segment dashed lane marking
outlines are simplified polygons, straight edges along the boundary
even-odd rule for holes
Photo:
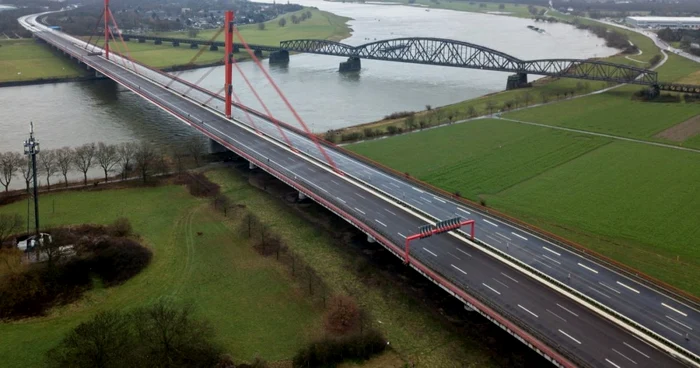
[[[619,286],[620,285],[638,294],[640,293],[639,291],[629,286],[618,281],[616,282]]]
[[[568,337],[572,340],[579,344],[581,344],[581,342],[573,337],[567,333],[565,332],[560,329],[558,329],[559,332]]]
[[[498,227],[498,225],[488,220],[484,219],[483,221],[493,226]]]
[[[544,246],[543,245],[543,249],[558,256],[561,256],[561,254],[555,251]]]
[[[519,304],[518,303],[518,307],[524,310],[537,318],[539,318],[537,314],[536,314]]]
[[[661,303],[663,306],[676,312],[686,317],[687,317],[687,314],[671,306],[664,303]]]
[[[451,265],[451,266],[461,272],[466,275],[468,273],[464,271],[458,267],[452,264]]]
[[[598,274],[598,271],[587,266],[582,264],[583,263],[578,263],[578,265],[588,270],[597,274]]]
[[[387,227],[387,225],[377,219],[375,219],[376,222],[384,226],[385,227]]]
[[[499,295],[501,295],[501,293],[495,289],[488,285],[484,283],[481,284],[485,286],[488,288]]]
[[[436,257],[437,257],[437,254],[434,253],[428,249],[424,247],[423,246],[423,250],[424,250],[429,253]]]
[[[513,233],[513,235],[518,237],[526,241],[529,239],[525,237],[514,232],[511,232],[512,235]]]

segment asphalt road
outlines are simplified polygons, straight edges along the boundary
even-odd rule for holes
[[[680,366],[675,360],[638,340],[629,333],[523,274],[513,270],[479,250],[449,235],[441,235],[418,241],[412,248],[411,255],[480,299],[495,303],[521,326],[537,331],[551,341],[558,341],[553,348],[575,355],[595,366],[622,367],[630,366],[653,367]],[[577,255],[542,240],[531,234],[417,188],[337,152],[330,152],[337,165],[345,172],[362,179],[373,186],[422,210],[437,218],[444,219],[457,215],[477,221],[477,237],[484,241],[563,281],[568,281],[568,273],[572,274],[571,285],[649,327],[681,334],[684,328],[691,332],[698,330],[697,311]],[[263,162],[269,162],[270,167],[323,197],[375,229],[396,244],[403,245],[403,237],[413,233],[425,222],[409,212],[403,207],[381,198],[373,191],[369,191],[253,133],[190,101],[99,57],[89,57],[90,62],[124,84],[180,115]],[[295,146],[302,151],[308,149],[308,155],[320,155],[307,139],[288,132]],[[53,32],[42,35],[85,56],[85,51]],[[257,118],[256,125],[270,134],[279,134],[270,123]],[[696,346],[696,336],[691,334],[691,341],[684,346]],[[236,117],[245,122],[247,117],[239,110]],[[680,335],[682,345],[686,340]]]

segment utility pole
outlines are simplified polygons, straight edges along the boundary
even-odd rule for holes
[[[37,171],[36,160],[36,156],[40,151],[40,145],[38,141],[36,141],[34,137],[33,124],[34,123],[30,122],[30,134],[29,139],[24,141],[24,154],[30,156],[32,169],[33,181],[34,212],[35,222],[35,233],[37,236],[37,240],[38,242],[39,228],[39,213],[38,190]]]

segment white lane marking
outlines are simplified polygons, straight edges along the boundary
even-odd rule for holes
[[[389,185],[391,185],[397,188],[400,188],[400,186],[392,182],[390,182]]]
[[[412,188],[412,189],[419,192],[419,193],[423,193],[425,192],[417,188],[413,187]]]
[[[564,322],[568,322],[564,318],[560,316],[548,309],[546,309],[546,311],[558,318],[564,321]]]
[[[543,265],[548,268],[552,269],[553,268],[549,265],[543,262],[536,258],[534,260],[542,265]]]
[[[502,275],[513,281],[517,283],[519,283],[518,281],[510,276],[509,276],[506,274],[502,272],[501,271],[501,275]]]
[[[362,195],[356,192],[353,194],[355,194],[361,198],[365,199],[367,198]]]
[[[385,208],[385,211],[395,216],[397,215],[393,212]]]
[[[682,335],[681,333],[658,321],[654,321],[658,324],[675,333],[679,335],[679,336],[683,336]]]
[[[458,249],[456,250],[470,257],[472,257],[472,255],[464,251],[459,248],[455,248]]]
[[[387,227],[387,225],[377,219],[375,219],[376,222],[384,226],[385,227]]]
[[[660,303],[667,308],[668,308],[686,317],[687,317],[687,314],[675,308],[664,303]]]
[[[620,352],[613,348],[612,351],[616,352],[618,354],[631,362],[636,365],[638,363],[636,362],[630,358],[626,356]]]
[[[510,233],[526,241],[529,239],[525,237],[514,232],[512,232]]]
[[[623,342],[624,345],[635,351],[645,357],[649,359],[650,357],[644,353],[637,349],[625,342]]]
[[[437,254],[436,254],[424,247],[423,246],[423,250],[424,250],[436,257],[437,257]]]
[[[561,305],[557,303],[557,307],[558,306],[564,310],[577,317],[578,317],[578,314],[575,313]]]
[[[488,288],[499,295],[501,294],[500,292],[488,285],[484,283],[481,284],[485,286]]]
[[[582,343],[578,340],[574,338],[570,335],[560,329],[558,331],[571,339],[579,344],[580,344]]]
[[[693,330],[692,327],[689,326],[667,315],[666,316],[667,318],[686,328],[690,330]]]
[[[554,254],[558,256],[561,256],[561,254],[544,246],[543,245],[543,249],[545,249],[545,250]]]
[[[433,196],[433,200],[434,199],[444,204],[445,204],[447,203],[443,200],[437,197]]]
[[[420,195],[420,199],[421,199],[429,203],[432,203],[432,201],[429,201],[431,200],[425,198],[421,196]]]
[[[578,265],[588,270],[597,274],[598,274],[598,271],[595,270],[587,266],[582,264],[583,263],[578,263]]]
[[[537,318],[539,318],[537,314],[536,314],[519,304],[517,304],[518,306],[519,307],[529,313]]]
[[[338,200],[345,204],[346,204],[346,201],[345,201],[339,197],[336,197]]]
[[[458,208],[456,209],[465,213],[470,214],[472,213],[459,207],[457,207]]]
[[[543,257],[549,260],[558,264],[560,264],[562,263],[544,254],[542,254]]]
[[[638,294],[640,293],[639,291],[629,286],[618,281],[616,283],[634,292]]]
[[[493,226],[498,227],[498,225],[488,220],[484,219],[483,221]]]
[[[355,207],[354,209],[359,212],[363,214],[363,215],[366,213],[361,210]]]
[[[494,281],[507,288],[511,288],[505,284],[497,279],[496,278],[492,278]]]
[[[452,264],[451,265],[452,267],[458,270],[464,274],[467,275],[467,273],[458,267]]]
[[[605,360],[610,364],[615,367],[617,368],[621,368],[621,367],[613,362],[606,358]]]
[[[512,239],[510,238],[509,238],[506,236],[498,232],[496,232],[496,234],[510,241]]]
[[[590,286],[588,286],[589,288],[590,289],[608,298],[610,298],[612,297],[608,295]]]
[[[605,287],[617,293],[618,294],[620,294],[620,291],[617,290],[601,282],[599,282],[600,285]]]
[[[447,252],[448,254],[455,258],[459,260],[460,260],[462,259],[458,257],[450,252]]]
[[[485,236],[494,241],[500,244],[502,244],[502,241],[499,240],[489,235],[485,235]]]
[[[398,235],[405,239],[406,237],[406,236],[400,233],[397,233]]]
[[[336,181],[332,179],[331,178],[331,182],[332,182],[337,185],[339,185],[341,184]]]

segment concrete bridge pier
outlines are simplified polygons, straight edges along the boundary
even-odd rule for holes
[[[191,49],[198,49],[199,47],[197,43],[191,43],[190,46]]]
[[[345,62],[341,62],[339,66],[339,72],[343,73],[346,72],[356,72],[361,70],[361,59],[357,57],[349,57],[347,61]]]
[[[173,41],[172,44],[173,47],[178,47],[180,46],[180,42],[178,41]]]
[[[212,51],[218,51],[218,46],[214,44],[212,44],[211,46],[210,44],[209,50]]]
[[[253,162],[249,161],[249,169],[252,170],[257,168],[257,167]]]
[[[155,45],[160,45],[162,44],[162,40],[160,39],[156,39],[154,42]]]
[[[258,49],[255,49],[254,51],[254,55],[259,59],[263,57],[263,53],[262,50]]]
[[[510,90],[529,87],[532,86],[527,82],[527,73],[516,73],[508,77],[507,82],[506,90]]]
[[[209,139],[209,148],[210,152],[215,154],[228,152],[228,149],[216,141],[211,139]]]
[[[377,240],[373,237],[369,235],[367,235],[367,242],[370,243],[375,243],[376,241]]]
[[[289,62],[289,51],[282,49],[281,50],[270,53],[269,58],[269,63],[272,64],[288,64]]]
[[[298,192],[298,200],[301,201],[302,201],[308,198],[304,193],[300,192]]]
[[[236,53],[240,52],[240,46],[238,44],[234,43],[233,48],[233,52]]]
[[[145,43],[146,41],[146,39],[144,38],[138,38],[138,43]]]

